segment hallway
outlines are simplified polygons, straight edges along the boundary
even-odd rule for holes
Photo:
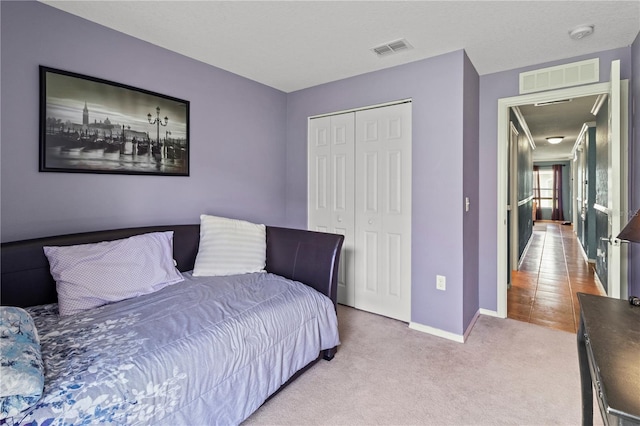
[[[559,222],[539,221],[534,226],[531,243],[526,251],[519,271],[512,271],[512,285],[507,294],[508,318],[514,319],[574,333],[578,330],[579,319],[579,305],[576,294],[578,292],[603,295],[594,278],[593,266],[585,261],[578,241],[571,225],[563,225]]]

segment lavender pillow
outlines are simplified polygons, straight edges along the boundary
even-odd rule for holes
[[[184,279],[174,265],[173,254],[173,230],[139,235],[119,240],[71,246],[44,246],[44,252],[49,261],[51,274],[56,282],[60,315],[70,315],[106,304],[154,292]]]

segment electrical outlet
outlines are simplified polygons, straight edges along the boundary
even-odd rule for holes
[[[439,290],[445,291],[446,289],[446,277],[441,275],[437,275],[436,278],[436,288]]]

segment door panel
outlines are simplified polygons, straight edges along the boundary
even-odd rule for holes
[[[508,195],[509,209],[507,217],[508,223],[508,241],[510,253],[508,261],[508,282],[511,283],[511,270],[518,270],[519,260],[518,204],[518,137],[519,133],[513,122],[510,122],[509,153],[509,176],[508,180],[509,184]]]
[[[338,302],[350,306],[354,305],[354,170],[354,113],[348,113],[333,116],[317,118],[309,120],[309,150],[308,215],[308,229],[344,235],[345,239],[343,244],[338,274]]]
[[[593,229],[595,237],[595,263],[596,273],[606,292],[608,292],[608,253],[609,245],[608,241],[609,233],[609,170],[609,147],[610,145],[608,125],[609,105],[605,102],[600,109],[596,117],[595,157],[594,161],[595,165],[595,174],[594,179],[595,185],[595,196],[593,200],[588,201],[593,204],[594,212],[594,216]],[[590,227],[592,224],[588,222],[587,226]]]
[[[365,232],[364,237],[363,258],[365,262],[364,269],[365,274],[364,275],[365,289],[366,293],[372,293],[376,294],[378,291],[378,272],[377,268],[378,258],[378,234],[375,232]],[[362,294],[357,293],[356,306],[363,306],[362,303],[366,298],[362,300],[358,299]]]
[[[405,321],[410,321],[411,259],[410,251],[411,245],[411,104],[400,104],[387,107],[356,112],[356,175],[355,179],[356,197],[356,247],[362,247],[362,256],[356,256],[356,282],[355,299],[357,308]]]
[[[392,152],[394,151],[388,153],[388,162],[387,166],[388,174],[387,190],[388,194],[387,214],[402,214],[402,154],[400,151]]]
[[[389,283],[389,294],[396,297],[400,297],[402,293],[401,285],[400,285],[402,278],[402,236],[398,234],[393,234],[389,233],[387,237],[386,247],[388,248],[388,257],[389,261],[388,268],[388,275],[387,280]]]
[[[610,243],[608,250],[608,285],[607,292],[610,297],[621,298],[621,276],[622,264],[620,243],[615,237],[620,233],[623,223],[626,224],[627,215],[624,213],[623,202],[625,195],[621,177],[621,170],[627,167],[621,160],[621,103],[620,61],[616,60],[611,63],[611,90],[609,96],[609,126],[608,202],[609,211],[608,220]]]
[[[373,215],[377,214],[378,210],[378,195],[379,191],[378,184],[378,152],[367,152],[365,156],[364,168],[363,172],[365,177],[363,182],[365,199],[364,205],[366,213]]]
[[[326,155],[319,155],[316,159],[316,180],[318,184],[315,190],[315,207],[319,210],[323,210],[328,208],[327,198],[328,190],[328,160]]]
[[[347,210],[346,187],[348,184],[346,180],[347,167],[346,162],[346,157],[343,155],[337,155],[333,157],[334,159],[334,164],[333,166],[334,174],[333,178],[335,183],[334,203],[336,211],[343,211]]]
[[[608,100],[608,111],[598,113],[597,120],[596,153],[596,205],[596,217],[597,249],[596,270],[609,296],[615,298],[621,298],[623,286],[626,290],[626,280],[622,284],[624,262],[620,242],[616,238],[627,218],[626,209],[626,186],[622,179],[626,172],[626,159],[622,161],[623,144],[622,139],[622,108],[627,114],[627,109],[622,100],[620,73],[620,60],[611,62],[611,76]],[[600,134],[604,126],[607,134]],[[602,146],[601,139],[606,145]],[[604,165],[600,162],[605,159]],[[603,120],[602,114],[606,114]]]

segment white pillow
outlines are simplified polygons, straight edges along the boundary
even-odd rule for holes
[[[56,282],[60,315],[70,315],[109,303],[155,292],[167,286],[185,280],[174,265],[173,254],[173,231],[167,231],[138,235],[119,240],[71,246],[52,246],[44,247],[44,251],[49,261],[51,274]]]
[[[193,272],[193,276],[216,276],[231,275],[258,272],[264,272],[266,261],[266,229],[265,225],[239,220],[207,215],[201,215],[200,241]]]

